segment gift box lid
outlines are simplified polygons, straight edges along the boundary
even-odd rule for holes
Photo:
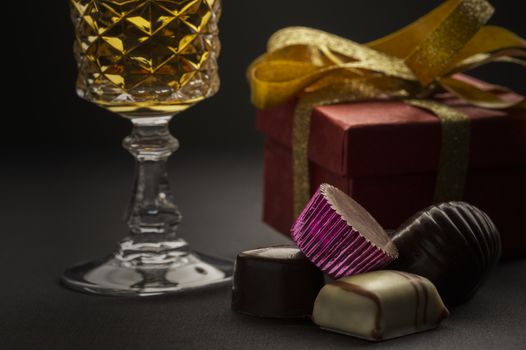
[[[398,101],[375,101],[371,102],[361,102],[315,107],[311,119],[311,130],[309,144],[309,160],[339,175],[358,177],[363,176],[434,172],[438,167],[441,144],[441,124],[438,118],[430,112]],[[444,93],[438,100],[470,116],[471,124],[469,168],[492,168],[506,166],[526,166],[526,110],[521,109],[497,110],[484,109],[468,105]],[[292,101],[273,109],[257,111],[257,127],[262,133],[287,147],[291,148],[292,122],[296,101]],[[517,95],[511,95],[507,98],[517,98]]]

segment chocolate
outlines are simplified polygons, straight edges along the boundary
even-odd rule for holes
[[[306,317],[311,316],[314,301],[319,291],[324,286],[324,276],[295,246],[276,246],[274,247],[264,248],[246,251],[239,254],[236,260],[232,293],[232,310],[242,313],[262,317],[287,318]]]
[[[429,280],[420,276],[408,273],[396,271],[382,270],[343,278],[337,281],[327,284],[320,292],[315,302],[313,313],[313,321],[321,327],[325,329],[372,341],[379,341],[436,328],[449,313],[435,287]]]
[[[490,271],[496,264],[500,258],[501,252],[501,239],[497,229],[489,217],[479,209],[469,204],[462,202],[450,202],[430,207],[418,213],[404,224],[394,236],[393,240],[399,251],[399,259],[392,264],[392,268],[417,274],[426,277],[434,283],[447,306],[452,307],[460,304],[471,298],[484,282]]]
[[[350,197],[335,187],[327,184],[322,184],[298,218],[292,229],[292,237],[303,253],[317,266],[332,278],[336,279],[377,269],[384,267],[397,257],[398,253],[396,247],[383,229],[369,213],[359,204]]]

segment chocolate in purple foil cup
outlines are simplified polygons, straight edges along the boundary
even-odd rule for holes
[[[308,258],[331,278],[336,279],[379,269],[386,266],[399,256],[397,249],[385,231],[371,215],[359,204],[347,195],[335,187],[327,184],[322,184],[311,199],[296,221],[292,229],[292,238],[303,253]]]

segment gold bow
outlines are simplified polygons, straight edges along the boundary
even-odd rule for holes
[[[268,40],[268,52],[253,62],[248,71],[252,92],[252,102],[257,108],[264,109],[277,106],[295,97],[300,97],[294,115],[292,140],[293,150],[294,211],[297,215],[309,199],[310,193],[308,166],[308,144],[310,129],[310,117],[314,106],[373,99],[399,99],[409,104],[429,110],[440,118],[443,130],[441,156],[435,192],[435,202],[462,198],[469,148],[469,119],[466,115],[441,104],[425,99],[436,92],[446,90],[468,103],[487,108],[526,107],[526,99],[502,99],[502,91],[510,91],[500,86],[493,86],[489,91],[455,77],[456,73],[464,72],[484,64],[497,61],[516,63],[526,67],[526,41],[512,32],[500,27],[484,25],[495,11],[486,0],[449,0],[407,27],[385,37],[363,45],[319,30],[302,27],[288,27],[277,32]]]

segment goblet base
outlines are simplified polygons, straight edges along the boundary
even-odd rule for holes
[[[228,261],[211,257],[194,252],[185,252],[168,263],[155,264],[151,263],[139,265],[120,259],[118,255],[114,255],[94,261],[79,264],[65,271],[61,279],[65,285],[79,291],[103,295],[118,296],[143,297],[176,293],[194,289],[207,287],[230,281],[233,274],[233,264]]]

